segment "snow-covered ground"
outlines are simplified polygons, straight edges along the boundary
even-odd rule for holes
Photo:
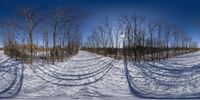
[[[136,96],[161,98],[194,97],[200,97],[200,87],[197,86],[200,84],[200,51],[198,52],[183,55],[155,62],[129,63],[125,64],[123,60],[118,61],[108,57],[104,57],[96,54],[87,52],[85,51],[81,51],[76,55],[69,59],[67,59],[63,62],[58,62],[54,65],[49,63],[45,64],[37,62],[33,63],[33,65],[25,64],[21,64],[18,62],[8,58],[1,50],[0,53],[0,98],[7,97],[12,97],[12,99],[19,99],[56,100],[77,99],[86,100],[90,99],[101,100],[105,99],[107,100],[142,99]]]
[[[13,97],[17,95],[20,90],[22,85],[23,76],[22,72],[23,74],[23,67],[21,63],[20,65],[20,63],[13,60],[14,59],[8,59],[10,58],[3,54],[3,51],[2,51],[0,51],[0,80],[0,98],[2,98]]]
[[[98,55],[84,51],[80,51],[78,54],[67,60],[63,62],[58,62],[54,65],[51,64],[33,63],[33,65],[24,64],[23,81],[21,89],[17,95],[13,99],[47,99],[45,98],[52,99],[59,99],[57,100],[64,99],[86,99],[84,100],[91,99],[99,100],[106,99],[115,99],[132,98],[132,99],[137,97],[133,96],[129,90],[128,84],[125,75],[124,70],[123,61],[116,61],[111,58]],[[2,57],[1,62],[2,62],[9,57]],[[5,56],[2,51],[0,55]],[[10,79],[8,82],[14,81]],[[4,83],[0,85],[5,86]],[[5,77],[8,78],[10,77]]]
[[[199,88],[200,82],[200,51],[198,51],[198,52],[186,54],[172,58],[155,62],[151,62],[133,63],[128,63],[127,65],[126,74],[130,84],[130,88],[132,89],[132,93],[136,94],[139,96],[143,97],[160,98],[200,98],[200,86]]]

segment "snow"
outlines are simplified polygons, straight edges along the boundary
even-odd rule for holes
[[[20,91],[22,84],[23,76],[22,72],[23,74],[23,67],[20,63],[15,61],[12,59],[11,59],[5,55],[1,55],[0,58],[1,60],[0,65],[1,63],[0,70],[0,84],[1,82],[0,91],[0,98],[12,97],[16,95],[18,95],[16,94]],[[1,51],[0,53],[2,54],[3,52]]]
[[[128,63],[126,69],[127,74],[126,75],[129,81],[128,81],[133,93],[137,95],[142,97],[155,98],[199,98],[200,96],[200,86],[199,88],[200,80],[200,51],[196,52],[187,54],[164,60],[155,62],[151,62],[133,63]]]
[[[63,62],[58,62],[54,65],[50,63],[45,64],[40,62],[34,62],[33,65],[27,64],[22,64],[17,61],[11,59],[0,51],[0,98],[8,97],[12,97],[12,99],[23,99],[52,100],[77,99],[86,100],[90,99],[101,100],[111,100],[138,99],[142,99],[142,97],[155,98],[188,98],[199,97],[200,89],[198,86],[200,83],[199,76],[200,78],[200,51],[186,54],[164,60],[153,62],[148,62],[134,63],[130,62],[126,63],[122,60],[115,60],[111,58],[84,51],[81,51],[76,55],[68,59]]]
[[[113,59],[108,57],[104,57],[99,55],[83,51],[80,51],[78,54],[67,60],[63,62],[58,62],[54,65],[50,64],[51,63],[44,64],[37,62],[33,63],[33,65],[25,64],[23,65],[24,69],[23,76],[23,83],[20,92],[13,98],[16,99],[44,99],[48,98],[59,99],[81,99],[85,100],[90,99],[100,100],[105,99],[112,99],[135,98],[137,97],[133,96],[129,90],[128,84],[125,77],[124,68],[122,65],[124,61],[117,61]],[[2,51],[1,55],[5,56]],[[13,80],[8,80],[9,82]]]

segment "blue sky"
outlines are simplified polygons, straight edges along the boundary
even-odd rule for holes
[[[39,6],[39,8],[48,10],[57,6],[65,6],[78,7],[81,9],[87,10],[93,14],[86,20],[84,24],[81,28],[81,31],[85,37],[89,34],[90,34],[91,29],[92,29],[99,23],[100,19],[104,17],[105,16],[115,16],[115,14],[123,13],[125,11],[121,9],[126,9],[128,11],[126,12],[131,11],[140,10],[144,12],[149,12],[164,16],[178,25],[191,36],[195,41],[199,41],[200,41],[200,24],[198,27],[197,23],[200,19],[200,5],[199,7],[200,1],[198,0],[0,0],[0,18],[1,20],[7,17],[15,15],[19,7],[24,6],[35,5]],[[199,46],[200,46],[200,42],[199,42]]]

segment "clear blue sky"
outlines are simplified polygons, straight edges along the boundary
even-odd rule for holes
[[[90,34],[90,30],[97,25],[100,19],[104,16],[113,16],[117,13],[121,13],[120,9],[124,8],[130,10],[130,11],[135,10],[150,11],[155,12],[161,14],[169,19],[175,23],[176,23],[188,33],[195,41],[199,41],[200,41],[200,24],[198,27],[197,23],[200,19],[200,5],[199,7],[200,1],[198,0],[0,0],[0,18],[1,20],[9,16],[12,16],[16,14],[18,8],[21,6],[37,5],[38,6],[42,9],[46,9],[47,10],[57,6],[67,6],[78,7],[82,9],[87,10],[93,13],[94,14],[87,19],[87,20],[81,28],[81,31],[85,37],[89,34]],[[199,46],[200,46],[200,42],[199,42]]]

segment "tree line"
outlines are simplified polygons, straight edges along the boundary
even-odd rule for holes
[[[2,42],[4,46],[4,50],[6,54],[13,58],[19,59],[27,62],[32,64],[33,60],[37,59],[48,61],[52,61],[53,65],[57,61],[63,61],[65,57],[69,57],[74,55],[78,53],[79,48],[107,56],[113,57],[118,59],[123,58],[123,50],[129,58],[135,61],[148,60],[157,60],[162,59],[181,54],[198,50],[197,47],[197,42],[193,41],[191,37],[187,33],[182,30],[178,26],[163,18],[156,18],[137,13],[127,14],[120,15],[115,18],[109,17],[104,18],[95,29],[91,30],[91,34],[87,38],[81,46],[82,36],[79,28],[80,28],[82,22],[87,15],[86,12],[76,8],[56,7],[47,11],[43,11],[36,7],[21,7],[15,17],[11,17],[4,19],[0,22],[2,32]]]
[[[48,61],[52,61],[53,65],[55,61],[63,61],[64,57],[69,57],[77,53],[78,53],[79,48],[81,43],[81,34],[79,30],[79,28],[85,16],[85,12],[77,8],[56,7],[47,11],[43,11],[37,7],[23,7],[18,9],[18,11],[15,17],[9,17],[5,19],[3,19],[0,23],[2,31],[1,33],[2,37],[4,37],[2,40],[4,48],[4,52],[12,58],[21,59],[19,60],[25,61],[32,64],[32,62],[36,59],[42,59]]]
[[[116,58],[123,58],[123,50],[124,50],[128,58],[135,61],[148,60],[158,60],[185,53],[192,52],[198,50],[197,42],[193,41],[191,37],[189,35],[176,25],[167,20],[163,18],[154,18],[146,16],[142,14],[136,13],[132,13],[134,14],[125,14],[117,17],[113,19],[114,18],[109,18],[107,17],[103,19],[101,23],[92,31],[90,37],[89,35],[82,49],[86,50],[107,56],[110,56]]]

